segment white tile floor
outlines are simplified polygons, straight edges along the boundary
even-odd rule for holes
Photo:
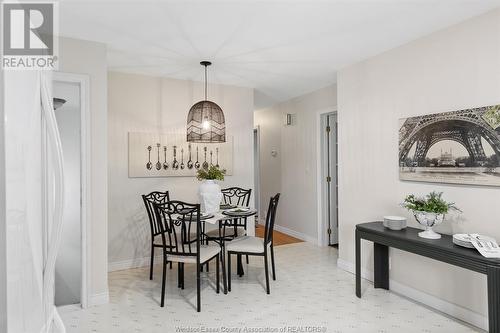
[[[195,275],[192,267],[185,269],[185,290],[178,290],[176,269],[168,270],[166,304],[164,308],[159,307],[160,294],[161,266],[156,266],[153,282],[148,279],[148,268],[133,269],[110,273],[110,303],[84,310],[64,311],[62,316],[69,332],[189,332],[201,332],[212,329],[212,332],[245,332],[244,328],[264,328],[258,332],[299,332],[307,326],[320,328],[318,332],[455,332],[475,332],[479,331],[390,292],[372,287],[367,281],[363,281],[363,299],[356,298],[354,292],[354,276],[336,267],[337,251],[332,248],[319,248],[306,243],[275,247],[277,266],[277,281],[271,281],[271,295],[265,295],[262,258],[251,257],[249,266],[245,265],[246,276],[238,278],[233,274],[232,292],[227,295],[214,293],[214,270],[203,274],[202,313],[197,313],[194,308],[196,300]]]

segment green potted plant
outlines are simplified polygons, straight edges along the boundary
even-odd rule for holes
[[[222,194],[220,185],[216,183],[217,180],[223,182],[226,171],[225,169],[221,169],[218,167],[212,165],[205,169],[204,168],[197,170],[197,179],[201,181],[199,189],[199,196],[201,207],[202,212],[208,214],[212,214],[218,211],[220,206],[220,203],[222,199]]]
[[[440,239],[441,235],[433,231],[432,227],[443,222],[446,213],[447,213],[451,210],[461,211],[453,204],[455,203],[447,202],[442,198],[442,192],[434,192],[434,191],[423,197],[416,197],[415,195],[411,194],[406,197],[401,205],[412,212],[417,222],[425,227],[425,231],[418,233],[419,237],[431,239]]]

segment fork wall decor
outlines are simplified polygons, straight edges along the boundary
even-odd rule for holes
[[[163,177],[180,176],[191,177],[195,176],[198,169],[207,168],[212,165],[218,166],[222,169],[226,169],[226,175],[232,175],[233,161],[233,138],[229,136],[226,137],[226,142],[217,144],[209,143],[187,143],[185,134],[181,133],[167,133],[163,134],[128,132],[129,164],[129,177]]]

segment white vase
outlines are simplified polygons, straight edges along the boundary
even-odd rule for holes
[[[220,210],[220,204],[222,199],[222,195],[221,188],[214,180],[203,180],[199,187],[199,199],[201,207],[200,206],[201,212],[208,214],[214,214]]]
[[[417,211],[413,211],[413,213],[417,222],[424,226],[425,226],[426,230],[418,234],[419,237],[430,239],[440,239],[441,235],[432,230],[432,227],[443,222],[444,218],[444,214],[433,213],[429,212]]]

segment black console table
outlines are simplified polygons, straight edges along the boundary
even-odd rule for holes
[[[361,239],[372,241],[374,245],[374,288],[389,289],[389,261],[388,248],[391,247],[417,254],[454,265],[487,275],[489,333],[500,333],[500,259],[489,259],[482,256],[478,251],[458,246],[453,244],[451,235],[442,235],[442,239],[434,240],[418,237],[418,232],[423,230],[409,227],[399,231],[395,231],[385,228],[381,222],[357,224],[355,233],[356,241],[356,296],[361,298]]]

